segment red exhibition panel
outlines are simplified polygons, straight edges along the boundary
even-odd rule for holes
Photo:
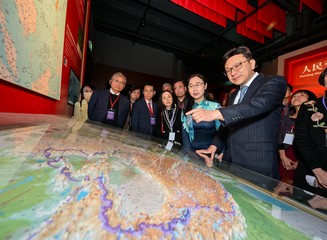
[[[318,97],[323,96],[326,89],[318,83],[318,78],[321,73],[323,69],[327,68],[327,46],[319,49],[289,58],[285,60],[285,76],[288,81],[293,87],[293,92],[294,92],[300,89],[307,89],[313,91]]]

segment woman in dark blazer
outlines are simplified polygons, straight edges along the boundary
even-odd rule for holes
[[[327,197],[327,121],[327,90],[324,96],[316,100],[305,103],[301,106],[295,126],[295,144],[301,155],[301,160],[295,174],[294,185],[301,188],[325,197]],[[327,88],[327,67],[321,74],[319,78],[319,83]]]
[[[182,148],[182,131],[181,114],[181,110],[174,101],[173,94],[168,90],[164,90],[161,94],[159,98],[159,116],[157,117],[158,121],[157,128],[157,136],[161,138],[165,139],[169,141],[173,144],[175,148],[180,149]]]

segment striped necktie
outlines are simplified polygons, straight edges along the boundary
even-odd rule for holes
[[[237,103],[240,103],[242,100],[247,91],[248,87],[249,86],[242,86],[240,89],[240,95]]]

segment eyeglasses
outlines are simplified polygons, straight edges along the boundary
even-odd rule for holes
[[[117,80],[118,79],[112,79],[112,82],[122,85],[125,85],[125,82]]]
[[[199,82],[193,85],[188,85],[188,89],[193,89],[194,87],[198,88],[205,83],[201,82]]]
[[[241,62],[236,63],[233,67],[225,69],[224,75],[227,76],[231,75],[232,71],[232,70],[237,71],[238,71],[242,68],[242,64],[249,61],[250,60],[246,60]]]

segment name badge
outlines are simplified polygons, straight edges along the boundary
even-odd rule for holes
[[[168,142],[165,148],[169,151],[172,149],[173,145],[173,143],[169,141]]]
[[[155,117],[151,117],[150,119],[150,123],[151,125],[155,125]]]
[[[284,144],[292,145],[293,143],[294,138],[294,134],[292,133],[286,133],[285,137],[283,141]]]
[[[107,115],[107,120],[114,120],[115,116],[115,111],[113,110],[108,110]]]
[[[169,135],[169,139],[170,141],[174,141],[175,139],[175,132],[170,132]]]

